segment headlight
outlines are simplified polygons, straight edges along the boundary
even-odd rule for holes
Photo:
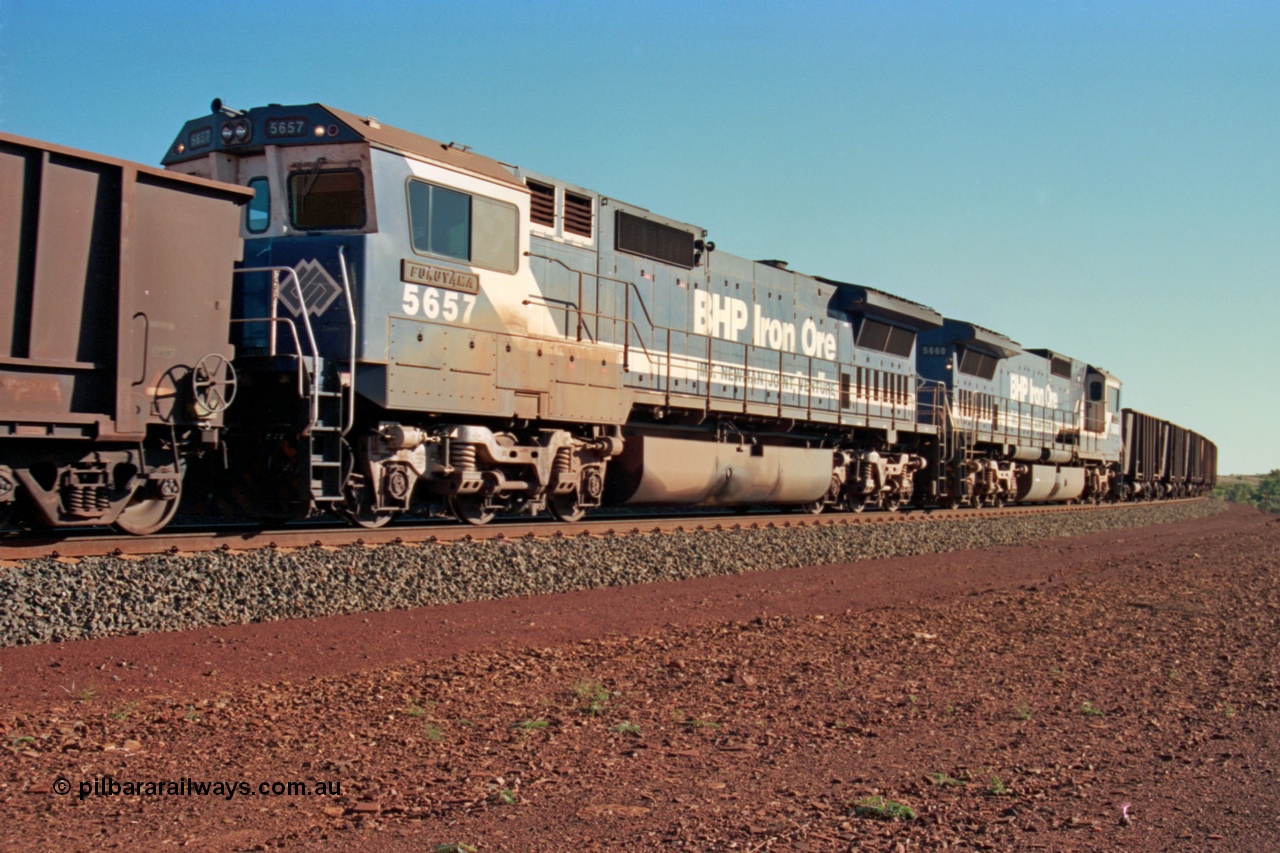
[[[234,141],[237,143],[243,143],[249,141],[251,134],[251,128],[248,120],[239,120],[234,125]]]
[[[224,123],[220,130],[220,138],[224,144],[229,144],[233,141],[234,133],[233,123]]]

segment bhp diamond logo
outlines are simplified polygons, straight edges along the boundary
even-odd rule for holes
[[[342,288],[324,268],[315,259],[301,261],[295,268],[304,299],[306,311],[317,318],[324,313],[342,293]],[[299,304],[297,290],[291,281],[284,277],[280,284],[280,301],[294,316],[301,316],[304,306]]]

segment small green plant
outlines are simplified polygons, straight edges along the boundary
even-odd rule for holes
[[[870,817],[885,820],[896,820],[907,821],[914,820],[916,816],[914,810],[907,806],[879,796],[860,799],[854,806],[854,814],[860,817]]]
[[[433,742],[438,742],[442,740],[443,736],[443,731],[439,725],[431,722],[423,723],[423,733],[426,738]]]
[[[15,747],[26,745],[30,745],[35,743],[35,739],[33,736],[25,735],[19,736],[11,736],[11,745]]]
[[[1224,702],[1222,709],[1224,716],[1229,717],[1233,717],[1236,712],[1236,708],[1229,702]]]
[[[990,784],[988,788],[988,794],[992,796],[1003,796],[1009,794],[1009,789],[1002,779],[998,776],[993,776]]]
[[[718,729],[721,725],[717,722],[693,718],[687,718],[680,723],[693,728],[709,728]]]
[[[426,711],[423,707],[415,703],[412,703],[406,708],[405,713],[410,717],[415,718],[419,718],[425,715]]]
[[[579,710],[584,714],[597,716],[603,712],[612,696],[611,692],[599,682],[589,681],[575,685],[574,692],[581,702]]]
[[[512,788],[495,788],[492,792],[489,799],[494,805],[515,805],[517,802],[517,796]]]
[[[1179,669],[1174,668],[1169,671],[1168,678],[1170,681],[1179,682],[1182,680],[1182,674]]]
[[[87,703],[97,698],[98,692],[94,686],[88,685],[77,690],[73,681],[71,688],[63,687],[64,691],[68,693],[74,700],[80,703]]]
[[[917,704],[918,700],[917,696],[913,694],[908,694],[907,700],[909,704],[913,706]]]
[[[550,721],[543,719],[526,719],[514,724],[513,728],[528,732],[548,728],[550,725]]]
[[[640,737],[642,733],[641,727],[637,724],[632,723],[628,721],[620,724],[614,727],[613,731],[619,734],[635,737]]]
[[[1060,666],[1055,665],[1050,668],[1050,673],[1054,675],[1061,675],[1063,671]]]
[[[1026,721],[1031,719],[1033,715],[1033,709],[1024,704],[1020,704],[1014,707],[1014,718],[1020,721]]]
[[[946,787],[962,787],[967,785],[967,781],[952,777],[945,773],[936,772],[929,775],[930,780],[936,784]]]
[[[132,702],[125,706],[125,707],[112,712],[108,715],[114,720],[119,721],[125,721],[130,715],[137,705],[137,702]]]
[[[1090,702],[1086,702],[1082,705],[1081,710],[1086,716],[1097,717],[1105,717],[1106,715],[1105,711],[1096,707]]]
[[[187,709],[183,715],[186,720],[192,722],[197,721],[202,717],[196,709],[194,705],[188,705]]]

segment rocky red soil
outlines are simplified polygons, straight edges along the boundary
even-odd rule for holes
[[[145,849],[552,850],[905,850],[938,848],[1080,850],[1271,850],[1280,842],[1280,656],[1280,523],[1273,517],[1236,507],[1200,520],[1001,548],[484,603],[0,650],[0,846],[17,850]],[[271,785],[304,782],[310,790],[271,794]]]

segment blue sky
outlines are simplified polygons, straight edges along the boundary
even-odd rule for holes
[[[214,96],[235,107],[320,101],[551,174],[706,228],[721,248],[747,257],[788,259],[793,269],[884,289],[1003,333],[1028,346],[1045,346],[1103,366],[1125,380],[1125,404],[1181,423],[1219,442],[1223,474],[1280,469],[1280,381],[1280,57],[1280,5],[1273,2],[669,2],[237,2],[0,0],[0,129],[145,162],[156,163],[185,120],[205,113]]]

